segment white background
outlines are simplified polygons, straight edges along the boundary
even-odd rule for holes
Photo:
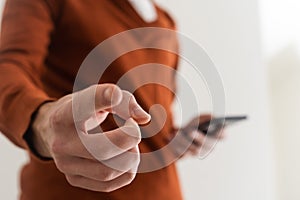
[[[249,118],[247,122],[233,127],[227,130],[227,137],[224,142],[219,143],[214,152],[204,160],[190,159],[179,164],[179,170],[186,199],[191,200],[203,199],[212,200],[270,200],[275,198],[274,165],[268,121],[266,82],[266,71],[262,62],[262,51],[261,44],[259,12],[257,1],[249,0],[244,1],[236,0],[219,1],[215,0],[205,1],[184,1],[160,0],[171,11],[178,21],[179,29],[188,35],[203,46],[215,62],[223,78],[226,95],[226,109],[228,114],[248,114]],[[185,95],[183,90],[179,90],[180,95],[184,98],[188,106],[189,97]],[[188,119],[199,112],[190,107],[190,115]],[[195,88],[200,84],[200,80],[193,80]],[[183,66],[182,71],[188,71],[189,67]],[[205,112],[207,102],[204,101],[203,109]],[[199,92],[200,99],[204,93]]]
[[[300,109],[299,105],[300,99],[300,95],[299,91],[300,85],[300,26],[299,22],[300,16],[300,2],[292,0],[264,0],[261,2],[262,10],[262,31],[264,51],[264,60],[267,67],[269,76],[270,102],[272,118],[272,131],[274,138],[277,174],[277,181],[276,188],[278,200],[296,200],[300,199],[300,192],[299,188],[300,182],[300,159],[299,155],[300,149],[300,122],[299,115]]]
[[[298,13],[300,4],[292,0],[262,0],[259,7],[258,2],[252,0],[202,1],[156,0],[170,11],[178,22],[179,29],[204,47],[216,64],[223,78],[226,95],[226,111],[230,114],[248,114],[250,120],[227,130],[227,138],[222,142],[218,144],[214,152],[205,160],[189,159],[179,163],[179,171],[185,199],[190,200],[204,199],[209,200],[271,200],[276,199],[287,200],[298,200],[300,195],[297,187],[300,183],[299,171],[300,163],[295,153],[298,149],[299,134],[294,130],[299,130],[296,113],[300,110],[296,106],[300,99],[296,91],[299,87],[299,53],[298,49],[300,28],[296,26],[300,17]],[[15,147],[0,134],[0,198],[7,200],[17,199],[18,189],[18,175],[20,168],[26,159],[23,151]],[[189,67],[184,62],[180,71],[189,76],[200,99],[201,110],[197,111],[193,108],[187,108],[190,112],[183,121],[186,121],[201,111],[210,110],[208,92],[203,90],[203,81],[193,78]],[[187,106],[189,100],[179,85],[179,93]],[[270,107],[271,113],[267,112]],[[285,137],[281,137],[284,132]]]

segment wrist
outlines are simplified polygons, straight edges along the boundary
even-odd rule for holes
[[[32,147],[35,151],[35,153],[42,157],[47,158],[51,158],[51,154],[49,150],[49,146],[47,142],[49,137],[47,134],[46,128],[49,120],[46,119],[48,115],[50,106],[51,106],[52,102],[47,102],[40,106],[37,111],[34,118],[33,119],[31,129],[31,138]]]

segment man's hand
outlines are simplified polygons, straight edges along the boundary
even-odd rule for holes
[[[141,134],[138,125],[150,122],[150,115],[145,112],[137,103],[133,95],[128,92],[120,90],[116,85],[110,84],[100,84],[64,97],[55,102],[47,103],[40,107],[35,120],[32,125],[33,131],[33,143],[38,153],[43,156],[53,158],[58,170],[65,174],[67,181],[73,186],[95,191],[106,192],[112,191],[131,183],[135,176],[140,161],[138,144],[141,142]],[[113,113],[126,120],[124,126],[117,129],[106,132],[95,134],[88,134],[87,131],[95,127],[104,121],[109,113]],[[123,170],[115,170],[102,163],[117,163]],[[89,108],[92,106],[87,105],[95,98],[95,110]],[[75,122],[73,116],[74,112],[81,118]],[[72,102],[74,98],[76,94],[76,104],[72,108]],[[96,152],[97,159],[93,156]],[[88,145],[89,152],[85,146]],[[83,146],[82,140],[85,140]],[[94,152],[92,156],[90,152]]]
[[[184,127],[176,131],[178,135],[175,138],[175,135],[171,135],[171,136],[168,141],[173,140],[172,150],[174,153],[176,155],[174,156],[184,154],[180,157],[193,156],[199,156],[201,151],[205,152],[209,152],[216,140],[224,138],[224,130],[220,129],[218,133],[214,133],[213,135],[207,135],[202,132],[200,132],[197,128],[199,124],[209,121],[213,118],[210,114],[205,114],[207,115],[202,115],[199,117],[197,117],[192,120]]]

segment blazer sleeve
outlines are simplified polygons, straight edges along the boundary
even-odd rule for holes
[[[51,34],[54,30],[54,22],[49,3],[45,0],[7,0],[4,9],[2,20],[0,44],[0,131],[6,136],[15,144],[23,148],[29,148],[23,136],[29,128],[32,116],[39,106],[45,102],[53,99],[48,96],[43,90],[41,82],[41,74],[45,65],[44,62],[47,55]]]

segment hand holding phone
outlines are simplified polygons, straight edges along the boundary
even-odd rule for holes
[[[212,118],[211,120],[208,120],[199,124],[197,128],[201,133],[202,131],[205,135],[209,134],[208,135],[212,136],[216,134],[222,129],[227,126],[247,119],[247,116],[245,115],[241,115],[239,116],[229,116]]]

